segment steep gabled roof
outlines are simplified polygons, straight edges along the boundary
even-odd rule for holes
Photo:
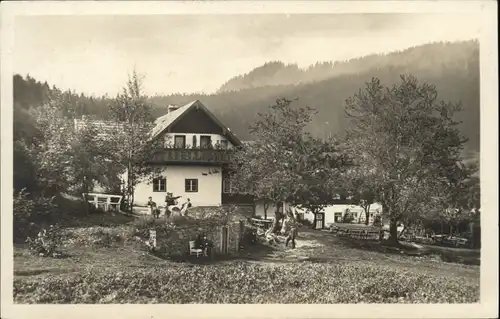
[[[158,137],[170,127],[179,121],[187,112],[189,109],[196,108],[205,112],[225,133],[224,135],[235,145],[238,146],[242,144],[242,143],[229,128],[222,123],[203,103],[198,100],[195,100],[185,105],[180,107],[176,110],[170,111],[166,114],[156,119],[154,127],[151,132],[152,139],[156,139]]]

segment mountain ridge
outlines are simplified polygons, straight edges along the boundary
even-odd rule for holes
[[[377,64],[371,62],[365,65],[376,67],[364,71],[361,57],[355,66],[345,65],[346,69],[359,71],[339,75],[320,80],[304,83],[269,85],[208,94],[178,94],[150,96],[149,101],[153,106],[153,115],[158,118],[167,112],[167,106],[171,104],[182,105],[197,99],[202,101],[217,116],[242,140],[249,140],[253,138],[247,129],[258,113],[266,112],[270,106],[279,98],[299,99],[293,105],[307,105],[318,110],[318,115],[314,117],[308,130],[316,136],[340,135],[347,127],[348,123],[344,116],[345,100],[364,87],[364,83],[370,81],[372,77],[378,77],[384,85],[391,86],[398,83],[401,74],[412,74],[419,80],[436,86],[440,100],[457,102],[462,101],[463,111],[458,114],[457,118],[463,121],[459,128],[468,139],[467,149],[473,152],[479,152],[480,129],[479,116],[480,101],[479,64],[479,46],[477,41],[461,41],[463,42],[431,44],[394,54],[386,54],[382,59],[376,56],[370,61],[383,61]],[[50,92],[63,96],[65,112],[73,116],[92,115],[99,119],[107,119],[107,106],[112,100],[106,97],[95,98],[50,88],[48,84],[37,83],[31,78],[25,80],[17,74],[14,78],[14,105],[24,109],[47,100]],[[282,62],[273,61],[271,68],[280,69],[286,65]],[[270,72],[271,76],[268,82],[272,83],[274,73]],[[24,120],[21,115],[18,120]]]
[[[434,65],[422,63],[421,55],[430,51],[436,51],[441,54],[431,54],[434,63],[442,64],[443,61],[459,61],[471,53],[470,51],[479,50],[478,40],[466,40],[468,41],[444,42],[435,42],[381,54],[372,54],[341,61],[327,61],[317,62],[304,68],[300,68],[297,64],[286,64],[281,61],[270,61],[243,74],[234,76],[220,86],[216,93],[255,88],[265,86],[270,86],[300,84],[322,81],[336,76],[366,72],[389,63],[395,67],[414,64],[418,60],[421,65],[420,68],[432,71]]]

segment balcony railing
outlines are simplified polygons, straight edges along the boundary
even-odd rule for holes
[[[153,163],[209,163],[220,164],[229,163],[230,159],[230,155],[231,151],[226,149],[198,149],[168,148],[164,148],[156,153],[151,161]]]

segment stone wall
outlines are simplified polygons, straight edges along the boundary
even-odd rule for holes
[[[168,255],[175,255],[184,254],[188,251],[189,245],[189,241],[195,240],[198,234],[205,234],[209,240],[213,242],[216,253],[223,253],[222,236],[222,230],[223,226],[216,222],[210,221],[201,221],[196,225],[189,225],[177,226],[169,231],[165,231],[162,229],[156,228],[157,232],[157,245],[160,249],[165,250]],[[228,231],[228,238],[227,253],[232,254],[237,253],[238,251],[240,237],[239,224],[237,223],[227,225]]]
[[[205,234],[209,240],[213,242],[216,253],[223,253],[234,254],[238,252],[242,233],[241,223],[248,217],[245,210],[241,211],[232,207],[228,209],[227,207],[196,207],[188,210],[187,217],[178,217],[183,218],[182,222],[171,221],[167,220],[157,223],[147,228],[156,230],[156,239],[158,248],[165,251],[169,255],[174,255],[185,254],[189,249],[189,241],[195,240],[198,234]],[[227,227],[228,238],[226,252],[223,251],[223,227]]]

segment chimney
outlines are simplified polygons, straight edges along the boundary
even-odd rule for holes
[[[169,106],[168,104],[167,110],[168,108],[168,113],[172,112],[176,110],[181,106],[177,105],[170,104]]]

